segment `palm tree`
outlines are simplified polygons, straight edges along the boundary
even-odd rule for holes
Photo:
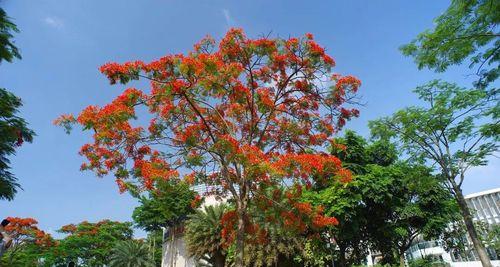
[[[196,259],[201,263],[205,262],[213,266],[220,267],[225,266],[227,252],[223,245],[221,234],[222,229],[221,220],[224,213],[228,210],[228,206],[225,203],[212,206],[206,206],[202,209],[197,210],[194,214],[190,215],[185,228],[185,237],[187,249],[190,255]]]
[[[112,249],[112,253],[110,259],[110,267],[153,267],[154,265],[153,260],[151,259],[148,247],[146,244],[140,241],[132,240],[123,241],[117,242],[116,246]]]
[[[245,246],[246,251],[244,261],[246,266],[258,267],[269,266],[285,266],[289,267],[294,266],[303,266],[293,261],[295,256],[302,256],[303,246],[307,239],[297,233],[287,230],[277,224],[266,224],[263,225],[267,232],[267,239],[264,243],[256,242],[250,242]]]

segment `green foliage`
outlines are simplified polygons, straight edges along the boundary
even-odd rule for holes
[[[7,157],[14,154],[17,147],[24,141],[32,142],[34,132],[28,128],[25,120],[17,116],[18,110],[22,105],[21,100],[13,94],[4,89],[0,88],[0,169],[0,199],[12,200],[15,194],[20,187],[15,176],[9,171],[10,167],[10,162]]]
[[[403,54],[414,58],[420,70],[425,67],[441,72],[446,70],[449,66],[462,63],[468,59],[470,68],[477,68],[476,73],[480,78],[477,84],[480,87],[484,87],[497,79],[500,72],[498,63],[500,59],[500,34],[498,31],[498,25],[500,22],[500,2],[495,0],[453,0],[449,8],[441,15],[435,19],[435,27],[420,34],[410,43],[401,47]]]
[[[394,256],[399,254],[406,249],[414,238],[420,234],[430,238],[435,237],[441,233],[449,222],[457,217],[457,209],[450,194],[440,184],[430,169],[418,164],[412,164],[397,161],[398,157],[396,146],[384,138],[369,142],[353,132],[347,131],[343,137],[336,139],[332,153],[341,159],[344,165],[353,171],[355,175],[353,181],[346,184],[334,182],[323,188],[317,187],[305,193],[305,198],[314,205],[322,205],[325,209],[325,215],[334,216],[339,220],[339,225],[323,233],[322,236],[330,236],[334,238],[337,246],[334,255],[340,266],[350,266],[362,263],[368,254],[368,247],[382,252],[388,262],[397,262]],[[328,238],[324,238],[323,248],[315,249],[320,254],[326,255],[330,250],[325,246],[329,243]]]
[[[223,243],[224,242],[221,235],[222,227],[221,220],[224,213],[228,211],[229,207],[225,204],[220,204],[213,206],[206,206],[202,209],[196,210],[194,214],[189,215],[189,219],[186,223],[185,230],[185,236],[186,246],[189,254],[197,260],[203,260],[210,263],[214,266],[224,266],[226,259],[227,251]]]
[[[415,91],[420,99],[426,102],[427,106],[423,107],[410,107],[399,111],[390,117],[370,122],[370,127],[374,135],[385,138],[394,137],[402,142],[403,147],[413,159],[429,163],[438,167],[449,183],[457,182],[458,188],[462,184],[465,172],[472,167],[486,164],[488,156],[497,151],[500,134],[499,120],[500,116],[500,108],[497,91],[488,91],[480,89],[468,89],[446,82],[436,80],[416,88]]]
[[[498,98],[498,89],[487,90],[480,87],[473,89],[460,88],[456,85],[441,81],[435,80],[423,86],[418,87],[414,90],[427,105],[423,107],[409,107],[401,110],[389,117],[370,122],[370,127],[374,135],[385,139],[394,138],[400,141],[405,152],[416,162],[426,163],[436,168],[440,175],[436,176],[436,180],[443,182],[454,195],[471,238],[481,260],[486,266],[489,261],[486,251],[477,236],[468,207],[463,196],[461,188],[466,172],[473,167],[487,164],[488,157],[497,151],[500,138],[500,102]]]
[[[467,229],[462,221],[457,220],[457,221],[450,225],[442,235],[440,240],[443,240],[443,246],[446,251],[458,258],[465,260],[470,260],[474,259],[470,257],[471,249],[468,245],[467,234]],[[481,221],[474,222],[475,228],[478,233],[479,237],[483,244],[498,255],[500,254],[500,225],[496,224],[490,225]]]
[[[139,199],[141,205],[134,209],[132,217],[135,223],[141,228],[147,231],[159,231],[163,227],[176,224],[186,219],[188,215],[194,212],[191,203],[196,196],[196,192],[190,189],[189,185],[185,183],[176,181],[158,181],[157,188],[159,190],[149,192],[147,196],[140,196]]]
[[[331,249],[330,249],[324,245],[325,240],[321,239],[310,239],[305,242],[302,255],[296,255],[294,259],[297,262],[303,264],[302,266],[329,266],[329,263],[331,263],[333,257]]]
[[[365,166],[368,164],[376,164],[382,166],[387,166],[393,163],[397,160],[397,154],[395,145],[391,143],[387,140],[381,139],[369,144],[364,138],[356,134],[355,132],[347,130],[344,135],[344,137],[340,137],[335,139],[336,146],[331,148],[331,153],[339,158],[342,162],[342,164],[356,174],[361,174],[365,173]],[[342,147],[338,147],[339,144]]]
[[[150,253],[155,265],[157,266],[161,266],[162,257],[163,253],[163,246],[162,248],[163,240],[163,235],[162,231],[154,231],[148,233],[147,238],[148,246],[151,248]]]
[[[110,267],[151,267],[155,266],[152,259],[151,259],[148,246],[142,241],[132,240],[127,240],[125,241],[120,241],[116,243],[115,247],[111,250],[111,254],[109,264]]]
[[[119,242],[126,241],[139,242],[131,240],[133,232],[131,224],[127,222],[123,223],[104,220],[96,223],[83,222],[76,225],[71,224],[62,227],[59,232],[68,235],[49,246],[41,246],[32,242],[26,242],[16,248],[15,254],[11,248],[0,260],[0,266],[23,266],[66,267],[69,261],[78,262],[80,267],[96,267],[109,265],[112,258],[111,256],[122,252],[125,245],[121,246],[117,249],[113,250]],[[135,258],[148,259],[152,256],[146,245],[140,242],[140,245],[130,245],[129,258],[126,259],[131,261]],[[117,266],[154,266],[154,264],[150,265],[122,265],[118,264]],[[139,257],[145,251],[146,253],[145,257]]]
[[[131,240],[133,232],[131,223],[125,222],[124,223],[106,220],[96,223],[83,222],[77,225],[69,225],[62,227],[58,232],[68,234],[65,238],[59,241],[59,245],[55,247],[47,258],[47,262],[51,261],[57,264],[60,264],[72,260],[76,262],[77,258],[81,264],[78,266],[102,266],[109,263],[112,250],[119,241]]]
[[[497,255],[500,255],[500,224],[492,224],[494,225],[489,225],[485,230],[483,241],[486,245],[488,247],[492,249],[496,252]]]
[[[13,34],[19,32],[17,27],[11,20],[7,15],[5,11],[0,7],[0,64],[4,60],[11,63],[13,59],[16,58],[20,59],[21,57],[17,48],[12,40]]]
[[[265,266],[301,266],[294,261],[295,256],[303,256],[304,244],[307,239],[293,231],[288,230],[275,223],[266,223],[262,221],[257,223],[261,227],[266,230],[267,234],[265,242],[249,242],[245,248],[245,256],[244,261],[246,266],[260,267]],[[249,240],[255,239],[255,236],[251,236],[246,239]],[[252,210],[254,214],[259,211]],[[258,218],[257,214],[254,218]]]
[[[460,221],[456,221],[451,224],[445,232],[443,232],[440,238],[443,242],[443,248],[452,255],[456,258],[460,258],[464,260],[468,259],[467,254],[468,247],[467,249],[466,245],[468,244],[467,235],[467,231],[464,224]]]
[[[367,228],[371,245],[382,253],[387,263],[395,262],[396,259],[390,259],[394,255],[402,255],[409,247],[414,239],[420,235],[429,240],[436,238],[444,231],[449,223],[458,218],[458,209],[450,193],[442,187],[436,178],[431,174],[431,170],[422,166],[414,166],[403,163],[399,163],[386,167],[370,165],[368,173],[357,178],[365,181],[365,185],[362,189],[363,201],[366,205],[366,211],[369,216]]]
[[[437,260],[436,260],[431,257],[424,257],[426,258],[417,259],[409,262],[409,267],[448,267],[451,265],[450,264]]]
[[[21,246],[17,248],[15,252],[12,250],[8,250],[0,259],[0,266],[8,266],[25,267],[38,266],[40,259],[46,255],[51,248],[47,248],[39,246],[33,243],[28,243]]]
[[[10,162],[7,157],[14,154],[17,146],[21,145],[23,141],[31,142],[34,134],[32,130],[28,129],[27,124],[24,119],[17,116],[18,110],[22,105],[21,100],[13,94],[0,87],[0,199],[12,200],[20,186],[17,182],[17,178],[10,172]],[[17,48],[12,41],[13,33],[18,31],[16,25],[10,21],[4,10],[0,7],[0,63],[4,60],[10,62],[15,58],[21,58]]]

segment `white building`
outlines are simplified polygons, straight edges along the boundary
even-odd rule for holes
[[[162,267],[195,267],[196,263],[193,258],[189,257],[187,252],[185,243],[183,238],[184,226],[180,225],[175,227],[167,228],[163,228],[163,246]],[[204,198],[204,202],[202,206],[208,206],[216,204],[220,202],[213,196],[208,196]],[[201,195],[204,195],[208,190],[206,186],[195,186],[193,189]]]
[[[500,187],[495,189],[489,190],[476,193],[465,196],[466,201],[469,207],[474,212],[474,221],[482,221],[487,223],[491,225],[500,223]]]

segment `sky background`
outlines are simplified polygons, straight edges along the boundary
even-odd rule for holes
[[[361,116],[347,124],[347,128],[368,136],[367,122],[392,113],[401,108],[418,103],[411,89],[432,79],[439,78],[468,86],[472,81],[465,76],[472,72],[465,67],[455,67],[442,74],[417,69],[412,59],[403,57],[397,47],[408,42],[422,31],[433,26],[432,20],[446,9],[450,1],[367,1],[271,1],[265,0],[231,1],[208,0],[192,1],[144,0],[140,1],[112,0],[2,0],[0,4],[22,31],[14,38],[24,59],[0,65],[0,85],[21,97],[24,103],[20,115],[26,119],[37,134],[33,143],[23,145],[12,159],[13,171],[24,189],[10,202],[0,200],[0,217],[13,216],[37,218],[41,228],[52,233],[65,224],[105,219],[131,221],[131,214],[137,202],[127,194],[119,194],[113,177],[98,178],[90,172],[80,172],[79,167],[83,160],[77,153],[81,145],[90,140],[88,134],[76,130],[69,136],[51,122],[62,113],[77,113],[90,104],[102,105],[109,102],[123,90],[124,86],[110,86],[107,79],[97,71],[99,66],[110,61],[120,62],[138,59],[148,61],[170,53],[181,53],[191,49],[192,45],[207,34],[219,39],[230,27],[242,27],[250,38],[270,33],[279,37],[299,36],[309,31],[337,62],[336,73],[356,75],[363,83],[360,92],[366,105],[361,108]],[[464,184],[464,193],[472,193],[500,186],[500,159],[492,159],[489,165],[471,170]],[[144,236],[144,232],[138,231],[137,236]]]

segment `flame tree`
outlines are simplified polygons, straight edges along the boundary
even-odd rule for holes
[[[28,255],[25,260],[29,261],[31,265],[38,260],[38,254],[34,253],[30,249],[29,245],[33,245],[40,250],[46,250],[56,245],[50,234],[44,232],[43,230],[39,229],[37,220],[30,218],[9,217],[5,218],[11,222],[5,227],[5,231],[12,237],[12,245],[4,256],[3,263],[7,266],[14,266],[17,256],[22,253],[23,250],[27,248],[27,251],[31,251],[33,255]]]
[[[148,63],[137,61],[122,64],[108,63],[99,68],[112,84],[144,79],[150,82],[149,91],[129,88],[105,107],[88,106],[77,116],[63,115],[54,122],[69,131],[74,123],[94,132],[92,142],[82,146],[80,153],[89,160],[82,165],[82,170],[90,170],[102,176],[112,172],[121,191],[154,190],[157,180],[184,179],[189,182],[209,185],[211,189],[208,193],[231,198],[235,204],[235,210],[225,215],[222,222],[226,241],[236,245],[236,265],[241,267],[248,232],[255,232],[259,240],[265,242],[266,232],[264,227],[259,227],[247,212],[250,204],[259,206],[266,221],[279,223],[302,232],[307,230],[337,224],[335,218],[322,216],[322,208],[298,201],[302,186],[310,186],[331,179],[350,181],[350,172],[342,168],[339,158],[321,152],[323,147],[329,144],[334,133],[359,112],[346,104],[353,104],[360,81],[354,77],[331,73],[335,62],[313,38],[310,33],[300,38],[281,39],[265,37],[257,39],[247,38],[241,29],[231,29],[218,43],[210,37],[205,38],[194,46],[194,50],[186,54],[169,55]]]

